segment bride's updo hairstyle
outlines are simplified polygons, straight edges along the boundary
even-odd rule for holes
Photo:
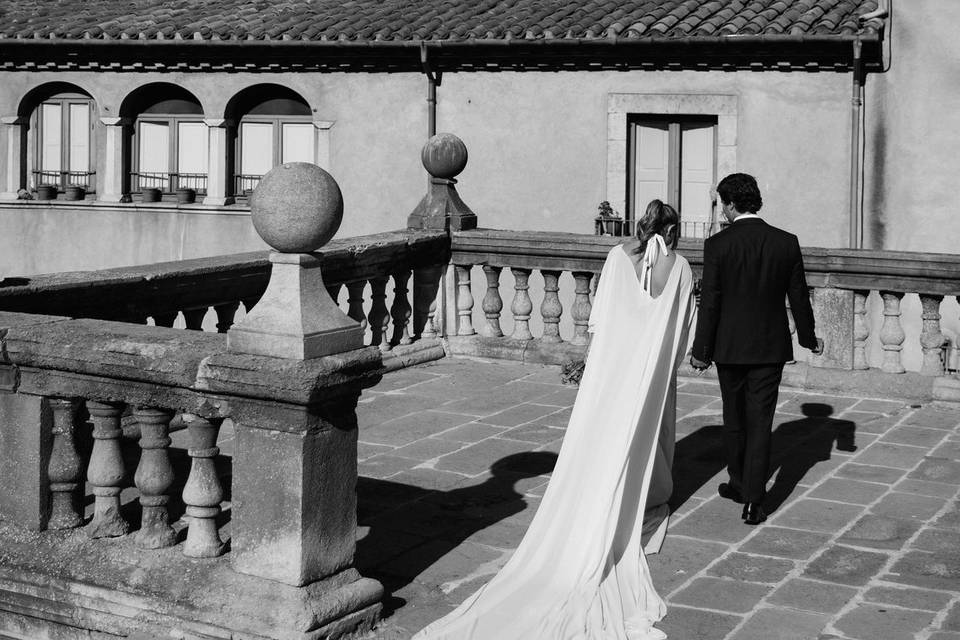
[[[678,243],[680,232],[679,226],[680,220],[680,215],[671,205],[664,203],[658,199],[654,199],[649,203],[643,216],[638,222],[636,236],[640,243],[633,253],[641,254],[645,252],[650,239],[657,234],[663,235],[671,249],[675,249]],[[665,235],[670,225],[674,225],[672,240]]]

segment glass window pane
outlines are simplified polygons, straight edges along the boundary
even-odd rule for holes
[[[70,141],[69,170],[73,172],[89,172],[90,151],[89,147],[90,129],[90,112],[89,105],[85,103],[73,103],[69,105],[70,129]]]
[[[167,122],[139,122],[139,171],[151,173],[167,173],[169,169],[169,127]]]
[[[273,166],[273,125],[269,123],[242,123],[240,133],[241,157],[240,173],[244,175],[262,175],[268,172]]]
[[[282,128],[282,162],[314,162],[314,127],[312,123],[283,123]]]
[[[60,104],[50,103],[41,104],[41,135],[42,145],[40,163],[41,171],[59,171],[61,167],[62,129],[62,109]],[[41,177],[41,182],[50,182],[49,176]]]
[[[201,122],[179,122],[178,127],[178,173],[187,173],[206,174],[208,165],[208,126]]]

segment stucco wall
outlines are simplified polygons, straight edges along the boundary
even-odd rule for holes
[[[764,215],[775,224],[797,233],[805,246],[845,246],[849,121],[849,75],[836,73],[724,72],[636,72],[484,73],[446,74],[438,91],[438,130],[457,133],[467,144],[471,158],[457,188],[485,227],[590,232],[599,201],[622,199],[623,193],[607,194],[608,148],[608,96],[612,94],[711,94],[737,97],[736,168],[757,175],[765,196]],[[152,82],[174,82],[195,93],[210,118],[220,117],[229,98],[243,88],[263,81],[286,85],[300,92],[313,109],[316,120],[335,122],[330,131],[330,169],[344,192],[346,208],[341,237],[401,227],[425,191],[426,175],[418,159],[427,128],[426,79],[420,74],[226,74],[203,76],[173,73],[7,73],[0,74],[0,115],[14,115],[28,90],[49,81],[69,81],[88,91],[97,100],[101,117],[116,115],[125,96],[136,87]],[[5,272],[27,273],[188,257],[248,249],[257,241],[238,229],[236,218],[171,209],[143,215],[134,208],[76,212],[60,209],[3,208],[4,229],[21,238],[4,240],[10,252],[1,259]],[[103,149],[103,127],[98,126],[97,143]],[[6,149],[6,131],[1,132],[0,149]],[[192,215],[202,216],[202,224],[189,222]],[[120,251],[104,250],[104,245],[125,247]],[[105,170],[101,153],[97,171]]]
[[[956,27],[960,22],[960,4],[953,0],[912,0],[908,3],[894,0],[891,23],[889,68],[885,73],[871,75],[867,81],[865,101],[865,183],[864,206],[866,246],[888,249],[956,253],[960,229],[956,186],[960,168],[960,118],[957,107],[960,101],[960,43],[956,36]]]

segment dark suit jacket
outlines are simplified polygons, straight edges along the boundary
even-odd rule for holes
[[[792,339],[789,331],[785,298],[789,300],[795,322],[799,344],[807,348],[816,348],[815,324],[808,293],[800,247],[796,236],[767,224],[760,218],[740,219],[705,241],[701,301],[692,355],[701,361],[722,364],[770,364],[793,360]]]

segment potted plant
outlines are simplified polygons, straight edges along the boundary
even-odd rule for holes
[[[56,185],[48,184],[40,184],[37,188],[37,200],[53,200],[57,198],[58,188]]]
[[[620,214],[613,209],[608,201],[602,201],[598,207],[598,214],[595,219],[595,235],[607,235],[622,236],[624,222]]]
[[[65,196],[67,200],[76,201],[85,199],[86,194],[86,190],[84,185],[72,185],[67,186],[65,190]]]
[[[179,188],[176,190],[177,202],[180,203],[191,203],[195,202],[196,196],[196,190],[191,188]]]
[[[150,187],[146,187],[141,190],[141,202],[160,202],[162,193],[159,188]]]

